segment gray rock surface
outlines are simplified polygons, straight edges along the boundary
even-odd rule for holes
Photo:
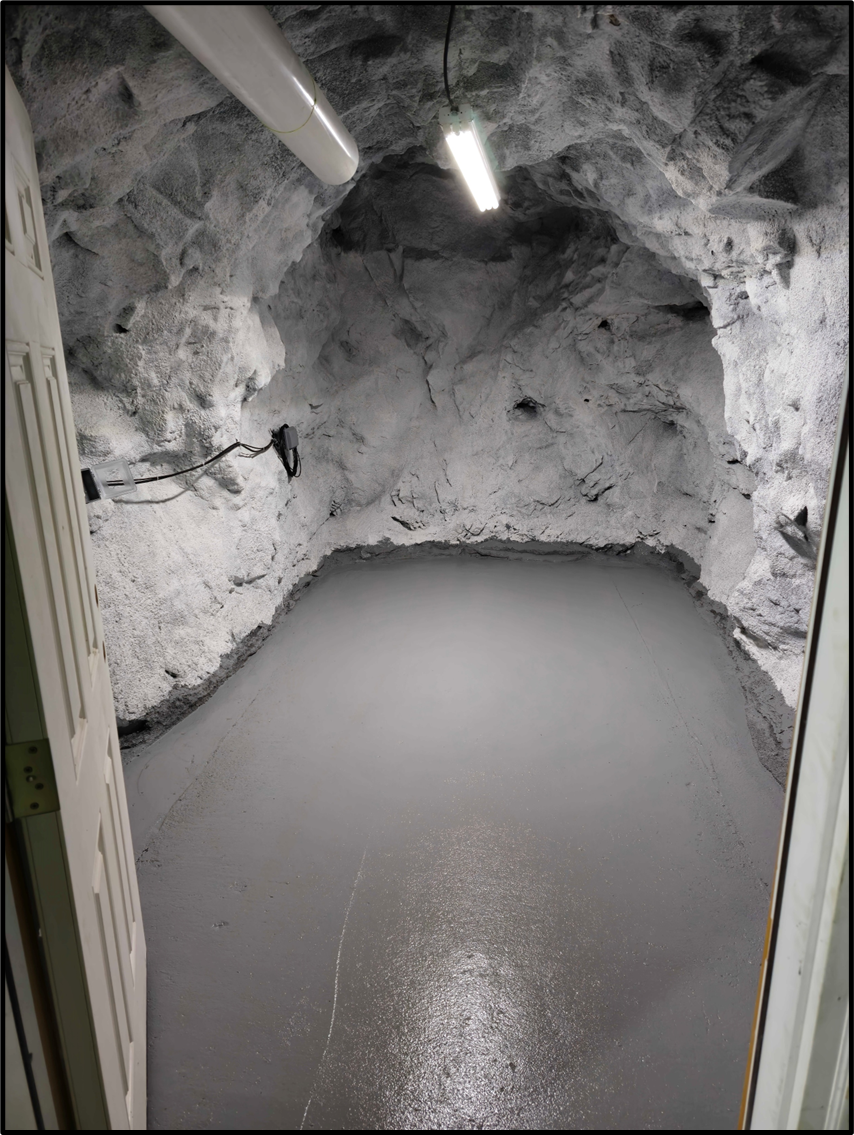
[[[353,183],[324,187],[139,5],[5,5],[6,59],[33,121],[82,462],[125,456],[140,477],[196,464],[238,438],[260,446],[283,420],[299,427],[305,473],[290,483],[271,452],[253,461],[230,455],[205,473],[140,488],[136,497],[89,506],[118,716],[128,724],[188,706],[251,649],[302,581],[335,549],[494,540],[617,549],[642,546],[689,562],[742,658],[758,662],[790,708],[796,700],[847,342],[847,6],[818,4],[458,6],[450,52],[451,87],[478,111],[499,173],[504,203],[496,214],[477,214],[449,161],[439,132],[445,5],[270,5],[270,10],[358,142],[363,160]]]

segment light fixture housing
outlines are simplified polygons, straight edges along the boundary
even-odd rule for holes
[[[497,208],[500,202],[499,190],[470,106],[464,105],[454,109],[446,108],[440,111],[439,120],[452,155],[466,182],[479,209],[485,211]]]

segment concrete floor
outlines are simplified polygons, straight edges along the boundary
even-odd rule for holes
[[[256,655],[203,706],[143,753],[127,771],[150,969],[149,1126],[155,1129],[732,1129],[736,1126],[783,795],[753,752],[740,690],[717,632],[698,615],[683,585],[655,567],[582,561],[561,564],[462,557],[354,567],[319,580]]]

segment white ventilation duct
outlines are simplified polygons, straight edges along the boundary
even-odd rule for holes
[[[143,5],[161,23],[321,180],[330,184],[342,184],[354,176],[359,158],[357,145],[263,5],[187,4],[183,5]]]

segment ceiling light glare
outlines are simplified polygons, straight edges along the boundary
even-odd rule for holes
[[[443,110],[440,114],[440,122],[453,157],[465,180],[479,209],[485,211],[497,208],[499,204],[499,191],[487,156],[479,137],[470,106],[462,106],[459,111]]]

